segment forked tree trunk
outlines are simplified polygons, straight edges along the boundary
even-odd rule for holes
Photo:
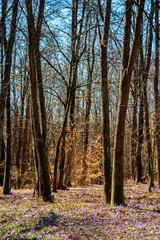
[[[6,16],[7,2],[8,1],[4,0],[2,2],[2,17],[1,22],[2,36],[3,44],[5,51],[5,66],[4,73],[2,78],[3,80],[1,84],[0,103],[0,156],[1,158],[2,144],[2,139],[4,124],[4,113],[6,105],[6,100],[8,88],[8,86],[10,79],[11,64],[12,60],[12,56],[13,46],[15,41],[16,25],[17,16],[18,8],[18,0],[14,0],[12,6],[12,14],[10,30],[9,35],[9,39],[7,42],[6,33],[6,22],[5,24]]]
[[[32,108],[33,126],[33,133],[35,145],[35,148],[38,160],[39,188],[39,194],[41,198],[45,201],[51,200],[51,189],[49,171],[49,167],[46,146],[46,122],[45,107],[43,91],[43,87],[41,69],[41,65],[39,55],[39,47],[41,32],[42,23],[44,11],[44,5],[45,1],[41,0],[39,4],[39,10],[36,25],[36,29],[32,9],[32,1],[26,0],[27,18],[28,27],[29,45],[29,55],[30,75],[31,97]]]
[[[4,173],[3,188],[2,193],[5,194],[9,194],[10,192],[10,176],[11,154],[11,131],[10,110],[10,74],[11,70],[12,54],[13,46],[15,41],[16,25],[17,16],[18,8],[18,1],[16,0],[13,1],[12,10],[11,25],[9,35],[9,39],[7,42],[6,31],[6,21],[5,23],[6,18],[7,2],[8,1],[2,1],[2,17],[1,21],[2,33],[2,38],[3,44],[5,51],[5,65],[4,74],[2,78],[1,88],[0,101],[0,157],[3,156],[2,151],[2,140],[3,136],[4,118],[4,111],[6,106],[6,117],[7,115],[6,124],[6,135],[7,145],[6,143],[7,148],[5,158],[5,168]],[[6,102],[6,98],[7,96],[7,100]]]

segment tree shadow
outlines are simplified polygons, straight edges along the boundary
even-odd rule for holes
[[[59,226],[58,221],[57,223],[57,219],[60,217],[54,213],[51,213],[48,217],[44,216],[41,216],[38,221],[35,227],[27,227],[20,231],[18,234],[19,235],[32,231],[38,231],[50,226]],[[36,239],[38,238],[34,238],[32,239]],[[24,239],[26,239],[25,237]]]
[[[56,222],[58,218],[58,217],[55,213],[51,213],[48,217],[44,216],[41,216],[37,225],[34,229],[36,230],[40,230],[44,228],[50,226],[54,226],[52,225],[57,226],[58,226],[57,222]]]

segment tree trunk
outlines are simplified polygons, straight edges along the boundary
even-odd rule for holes
[[[46,146],[46,122],[44,98],[43,93],[43,89],[40,59],[36,56],[39,55],[39,45],[41,33],[42,22],[44,11],[44,0],[40,1],[39,6],[39,12],[36,25],[36,30],[35,27],[34,18],[32,10],[32,1],[26,0],[26,7],[28,16],[27,19],[28,26],[29,46],[29,56],[30,74],[31,96],[32,109],[33,125],[35,147],[38,160],[39,182],[39,194],[41,198],[45,201],[51,200],[51,189],[49,171],[49,167]]]
[[[155,29],[156,33],[155,40],[155,68],[154,85],[154,90],[155,106],[155,110],[156,128],[156,138],[157,152],[158,170],[158,188],[160,188],[160,131],[159,133],[160,127],[160,108],[159,104],[160,100],[159,95],[158,81],[159,73],[159,0],[156,0],[155,3],[156,4],[155,9]]]
[[[151,138],[149,122],[149,110],[147,92],[147,85],[148,75],[150,67],[151,60],[152,44],[153,35],[152,31],[152,27],[154,10],[154,1],[152,0],[151,3],[151,10],[150,17],[149,32],[148,41],[146,59],[146,63],[144,63],[144,57],[142,45],[143,38],[141,41],[140,55],[141,59],[142,69],[142,82],[144,98],[144,110],[145,108],[144,115],[145,119],[146,135],[147,145],[149,164],[149,191],[151,191],[151,187],[155,186],[154,185],[153,174],[153,156],[151,142]]]
[[[0,186],[3,186],[4,172],[5,157],[5,149],[4,138],[2,134],[2,148],[0,160]]]
[[[10,79],[11,64],[12,58],[12,54],[13,46],[15,41],[16,25],[17,16],[18,8],[18,0],[15,0],[13,1],[12,10],[11,27],[10,28],[9,39],[7,43],[6,32],[6,25],[5,21],[6,17],[7,1],[5,0],[3,0],[2,3],[2,20],[1,18],[3,44],[5,51],[5,66],[3,78],[2,77],[3,80],[1,84],[0,103],[0,155],[1,157],[2,145],[2,139],[4,123],[4,112],[6,104],[6,100],[8,88],[8,86]]]
[[[57,188],[57,176],[58,162],[60,150],[60,145],[62,140],[65,136],[67,123],[68,115],[70,106],[70,102],[71,98],[69,93],[68,91],[67,98],[66,102],[67,104],[65,107],[65,112],[64,116],[62,129],[57,142],[56,153],[54,168],[54,172],[53,185],[53,192],[56,192]]]
[[[62,143],[61,152],[61,157],[59,167],[59,176],[58,189],[63,189],[61,190],[65,189],[64,184],[64,174],[65,168],[64,170],[65,162],[65,138],[66,134],[64,134],[64,136],[62,140],[62,141],[61,145]]]
[[[86,2],[86,0],[83,1],[82,13],[81,17],[81,21],[79,21],[80,25],[79,28],[78,28],[77,27],[78,21],[77,17],[79,2],[78,0],[72,0],[72,15],[71,44],[71,56],[70,71],[69,82],[70,88],[71,102],[69,114],[70,123],[70,139],[69,137],[70,145],[67,157],[67,168],[66,177],[65,181],[67,186],[71,186],[71,169],[73,154],[73,143],[75,124],[74,118],[75,106],[75,96],[76,92],[77,76],[77,70],[79,61],[81,58],[83,54],[86,47],[86,38],[85,41],[84,48],[82,52],[79,54],[81,40],[81,36],[83,27],[83,23],[85,18]],[[86,24],[88,20],[88,14],[86,18]],[[79,30],[78,34],[77,31],[78,29],[80,29]],[[87,34],[87,33],[88,32],[84,33]]]
[[[25,99],[26,91],[25,87],[24,87],[21,100],[21,109],[20,113],[19,128],[18,142],[17,143],[15,159],[16,169],[17,173],[16,171],[16,188],[20,188],[21,184],[21,170],[20,172],[21,164],[21,158],[22,142],[22,138],[23,126],[24,110],[24,103]],[[21,90],[22,92],[22,89]]]
[[[131,179],[135,180],[135,176],[136,170],[135,172],[136,162],[136,155],[137,139],[137,112],[138,96],[137,90],[138,84],[138,64],[137,67],[134,71],[133,88],[133,107],[132,124],[132,128],[131,145],[131,154],[130,177]]]
[[[140,73],[139,84],[139,90],[140,94],[139,99],[139,112],[138,129],[138,141],[137,148],[136,165],[136,176],[135,181],[138,182],[142,182],[142,151],[143,135],[144,118],[143,114],[144,110],[144,101],[143,92],[142,77],[142,73]]]
[[[23,179],[23,180],[22,184],[25,182],[24,181],[23,176],[27,169],[27,154],[29,139],[30,130],[29,132],[30,113],[30,95],[28,98],[26,110],[25,124],[23,134],[23,140],[22,153],[22,157],[21,172],[21,179]],[[21,184],[21,188],[22,186]]]
[[[124,145],[125,125],[126,113],[127,109],[129,93],[130,89],[131,78],[137,53],[139,43],[139,39],[141,27],[144,5],[145,0],[140,0],[139,3],[136,20],[135,26],[134,37],[133,41],[132,48],[130,55],[128,53],[128,49],[131,41],[126,39],[129,37],[127,32],[130,30],[129,24],[127,18],[130,22],[132,8],[131,6],[131,2],[128,0],[126,3],[125,19],[124,28],[123,52],[122,62],[123,64],[123,69],[120,85],[119,102],[117,119],[115,139],[113,158],[113,167],[112,182],[111,205],[118,204],[116,205],[124,204],[124,199],[123,176],[123,171],[124,166],[123,162],[124,152]],[[124,67],[127,66],[127,68]]]
[[[108,78],[108,70],[107,49],[109,36],[110,22],[111,4],[111,0],[106,0],[105,3],[105,10],[104,14],[103,31],[101,49],[101,79],[102,99],[102,126],[103,146],[103,151],[104,171],[104,185],[105,199],[107,203],[110,203],[111,197],[111,170],[110,149],[110,135],[109,114],[109,99]]]
[[[11,127],[10,110],[10,80],[8,84],[7,100],[6,117],[7,115],[6,124],[6,132],[7,138],[6,136],[7,144],[6,144],[7,146],[5,160],[5,169],[4,173],[3,188],[2,193],[5,194],[9,194],[10,192],[11,187],[10,184],[10,175],[11,159]]]

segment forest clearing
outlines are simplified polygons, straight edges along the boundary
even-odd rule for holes
[[[72,187],[67,191],[63,191],[61,190],[54,194],[54,203],[40,201],[37,197],[33,197],[33,189],[16,190],[12,190],[12,194],[4,196],[5,195],[0,194],[0,239],[61,239],[65,240],[70,239],[76,240],[89,239],[115,239],[152,239],[150,240],[160,239],[160,192],[157,188],[153,188],[152,192],[148,192],[148,184],[144,184],[140,183],[136,184],[131,181],[125,182],[125,206],[119,206],[111,207],[105,203],[104,198],[103,186],[96,185],[92,185],[85,187]]]

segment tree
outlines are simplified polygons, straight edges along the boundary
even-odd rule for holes
[[[41,67],[40,56],[40,52],[39,48],[41,33],[42,24],[44,13],[44,7],[45,1],[41,0],[39,4],[38,13],[36,24],[36,27],[32,8],[32,1],[26,0],[27,18],[28,27],[29,47],[29,55],[30,77],[31,96],[32,122],[33,134],[35,146],[35,155],[37,156],[38,162],[39,192],[39,196],[45,201],[51,200],[51,190],[48,161],[46,147],[46,121],[45,102],[43,90],[43,85]]]
[[[147,82],[150,66],[151,61],[152,45],[152,41],[153,37],[152,28],[153,19],[154,11],[154,4],[153,0],[151,2],[151,9],[148,36],[147,53],[145,57],[146,58],[146,62],[144,64],[144,57],[142,45],[142,38],[141,40],[140,55],[142,67],[142,85],[143,89],[144,105],[144,109],[145,109],[144,113],[146,130],[147,148],[148,152],[149,166],[149,191],[151,191],[151,187],[155,186],[154,185],[153,178],[153,156],[151,142],[151,136],[149,124],[149,109],[148,105],[147,88]]]
[[[137,88],[138,86],[138,62],[135,71],[134,69],[133,86],[132,92],[133,98],[133,105],[132,122],[132,126],[131,143],[131,160],[130,171],[130,175],[131,179],[135,180],[135,176],[136,170],[135,172],[136,162],[136,156],[137,138],[137,114],[138,96]]]
[[[102,98],[102,126],[103,146],[103,151],[104,171],[104,184],[105,198],[107,203],[110,203],[111,197],[111,169],[110,148],[110,136],[109,115],[109,99],[108,78],[108,68],[107,51],[109,35],[110,24],[111,4],[111,0],[106,0],[105,3],[104,17],[103,24],[103,30],[101,48],[101,52],[100,50],[101,56],[101,78]]]
[[[124,203],[123,175],[123,169],[124,145],[125,125],[125,121],[128,102],[129,93],[131,81],[132,74],[139,44],[139,39],[141,27],[144,6],[145,0],[140,0],[138,6],[136,21],[134,29],[134,37],[131,52],[129,51],[130,45],[130,34],[131,16],[132,6],[131,1],[127,0],[125,2],[125,9],[124,32],[123,44],[122,61],[122,71],[120,84],[119,95],[119,101],[117,117],[114,148],[113,159],[113,166],[112,181],[111,204],[112,207],[115,204],[119,205]]]
[[[3,1],[2,2],[2,17],[1,21],[2,37],[3,44],[5,52],[5,63],[4,74],[2,80],[1,86],[0,101],[0,158],[3,154],[2,153],[2,144],[4,121],[4,112],[6,105],[7,107],[7,152],[5,160],[5,168],[3,186],[3,193],[5,194],[9,194],[10,190],[10,172],[11,154],[10,150],[11,138],[10,107],[10,76],[11,70],[12,54],[14,42],[15,42],[16,26],[18,7],[18,1],[14,0],[12,6],[12,13],[10,29],[9,35],[9,39],[7,41],[6,28],[6,23],[7,5],[7,1],[5,0]],[[6,96],[7,98],[7,105],[6,102]]]
[[[82,171],[82,177],[81,181],[83,185],[84,184],[86,180],[87,174],[87,158],[86,160],[88,147],[89,139],[89,129],[90,121],[91,103],[91,92],[93,80],[93,73],[95,62],[95,44],[97,33],[97,25],[94,30],[94,34],[92,42],[91,41],[91,35],[89,31],[88,35],[88,39],[89,37],[88,44],[87,68],[88,72],[87,73],[87,90],[86,103],[84,129],[84,139],[83,146]],[[91,18],[90,20],[90,27],[91,25]],[[92,60],[91,58],[90,54],[92,54]]]
[[[86,45],[87,31],[86,31],[88,20],[89,12],[87,12],[87,16],[85,17],[86,8],[87,8],[86,0],[83,1],[83,4],[81,16],[81,21],[79,21],[79,30],[78,27],[78,11],[79,1],[77,0],[73,0],[72,3],[72,19],[71,48],[71,60],[70,65],[69,82],[72,82],[71,86],[69,91],[71,96],[70,103],[69,117],[70,131],[70,146],[67,157],[67,162],[66,183],[69,186],[71,186],[71,164],[73,157],[73,142],[75,126],[75,118],[74,114],[75,110],[75,102],[77,79],[77,73],[79,61],[80,61],[86,49]],[[85,38],[82,50],[80,51],[81,43],[82,39],[81,37],[83,29],[83,25],[86,17],[85,28]],[[86,171],[84,170],[85,166],[84,162],[83,165],[84,166],[82,176],[83,174],[82,184],[86,183],[85,182],[86,176]]]
[[[142,145],[144,137],[143,135],[144,123],[144,97],[143,93],[142,76],[142,66],[140,63],[139,80],[139,111],[138,128],[138,140],[137,147],[136,164],[136,170],[135,181],[137,182],[141,182],[142,180]]]
[[[160,102],[159,95],[158,81],[159,71],[159,0],[156,0],[155,3],[155,67],[154,84],[154,89],[155,107],[155,113],[156,131],[156,142],[157,150],[158,168],[158,186],[160,189],[160,135],[159,131],[160,127],[160,111],[159,100]]]

